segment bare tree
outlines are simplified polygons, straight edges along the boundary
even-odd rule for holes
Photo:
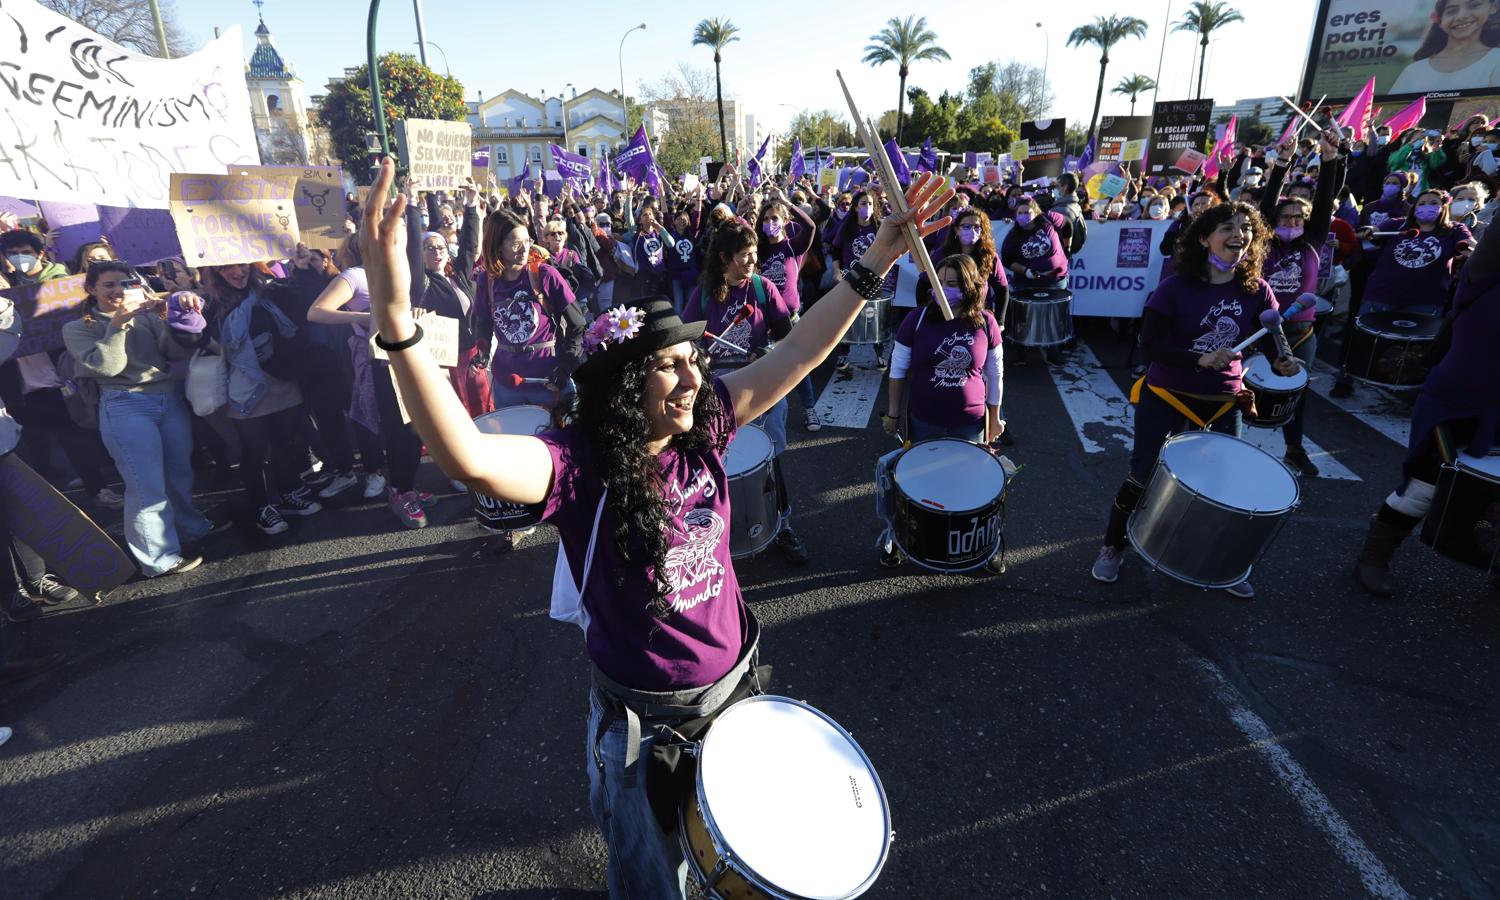
[[[676,69],[668,72],[649,82],[643,79],[638,85],[638,92],[644,102],[679,100],[708,101],[715,98],[715,83],[712,71],[706,68],[698,68],[679,61]]]
[[[41,0],[42,5],[117,43],[151,56],[159,56],[158,42],[148,0]],[[173,57],[190,54],[195,48],[175,20],[175,11],[170,0],[160,0],[160,6],[169,49]]]

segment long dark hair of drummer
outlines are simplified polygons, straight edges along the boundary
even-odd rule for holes
[[[612,538],[620,557],[657,573],[666,572],[668,516],[664,506],[658,458],[647,451],[643,435],[651,433],[644,406],[645,382],[651,366],[664,365],[654,354],[625,363],[619,371],[606,379],[578,382],[578,415],[571,426],[585,431],[603,467],[603,480],[609,487],[609,500],[618,522]],[[694,424],[690,430],[673,438],[673,446],[685,449],[707,448],[715,441],[707,424],[719,420],[720,404],[712,383],[707,354],[699,352],[693,357],[703,386],[694,400]],[[653,613],[658,619],[668,616],[670,587],[658,577],[652,596]],[[623,585],[624,569],[611,574],[617,585]],[[647,297],[634,302],[643,308],[653,298]]]
[[[702,294],[717,303],[725,302],[732,286],[724,279],[729,262],[748,248],[759,248],[755,232],[741,219],[735,218],[724,223],[715,233],[700,273],[700,282]]]
[[[1239,283],[1246,292],[1257,293],[1268,246],[1270,232],[1258,210],[1248,202],[1236,201],[1214,205],[1195,217],[1178,243],[1174,262],[1177,275],[1198,284],[1209,284],[1209,269],[1207,239],[1221,224],[1232,219],[1237,215],[1243,215],[1253,231],[1252,239],[1235,271]]]

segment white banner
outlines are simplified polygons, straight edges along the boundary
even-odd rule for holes
[[[160,60],[131,51],[30,0],[5,0],[0,46],[0,196],[163,209],[168,208],[171,173],[223,172],[227,166],[260,164],[250,113],[239,27],[233,27],[199,53],[177,60]]]
[[[1088,238],[1082,251],[1070,261],[1069,289],[1073,294],[1072,315],[1136,318],[1141,315],[1146,301],[1159,282],[1164,258],[1158,248],[1170,221],[1127,221],[1089,222]],[[992,221],[995,245],[1000,246],[1012,225],[1003,221]]]

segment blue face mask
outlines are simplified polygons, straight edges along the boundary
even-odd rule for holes
[[[24,274],[30,273],[40,260],[36,254],[20,253],[7,254],[7,259],[17,272]]]
[[[1388,183],[1383,185],[1382,190],[1382,196],[1387,199],[1395,198],[1400,193],[1401,189],[1398,185]]]

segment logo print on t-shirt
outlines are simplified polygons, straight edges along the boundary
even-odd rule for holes
[[[770,258],[763,264],[761,274],[764,279],[774,284],[780,289],[785,287],[786,281],[786,274],[783,256],[777,255]]]
[[[932,385],[936,387],[951,388],[962,388],[966,383],[973,366],[972,344],[974,340],[974,333],[950,335],[941,342],[936,352],[940,359],[933,367]]]
[[[1192,351],[1202,353],[1233,347],[1238,341],[1240,330],[1239,324],[1232,316],[1243,315],[1243,308],[1238,300],[1224,300],[1214,305],[1202,319],[1200,325],[1211,326],[1212,330],[1198,337],[1191,346]]]
[[[685,265],[691,262],[694,248],[692,242],[684,238],[677,241],[675,245],[675,249],[680,258],[681,262]]]
[[[1377,211],[1372,211],[1369,218],[1369,222],[1370,226],[1378,230],[1386,224],[1391,218],[1388,213]]]
[[[645,253],[649,264],[654,267],[659,267],[663,261],[663,247],[661,242],[655,235],[650,235],[645,238],[643,242],[642,247]]]
[[[728,343],[749,350],[753,335],[753,314],[729,328],[729,325],[739,313],[740,307],[727,309],[720,325],[720,339]],[[725,346],[717,341],[710,343],[710,356],[721,359],[743,359],[744,355]]]
[[[1302,282],[1302,265],[1301,250],[1294,253],[1288,254],[1281,259],[1275,271],[1270,273],[1267,280],[1273,290],[1278,293],[1285,293],[1300,290]]]
[[[682,521],[686,536],[682,541],[668,551],[664,575],[671,589],[673,612],[684,612],[717,595],[718,583],[725,570],[714,555],[725,529],[723,521],[711,508],[697,508],[688,512]],[[683,596],[685,591],[711,581],[715,582],[690,597]]]
[[[520,291],[513,295],[508,303],[502,308],[496,309],[494,313],[496,328],[504,342],[511,344],[520,345],[528,343],[536,331],[538,322],[536,308],[528,291]]]
[[[1042,228],[1037,228],[1025,241],[1020,249],[1020,255],[1027,259],[1035,259],[1048,257],[1053,249],[1049,234]]]
[[[1393,253],[1395,260],[1402,266],[1409,269],[1421,269],[1441,259],[1443,248],[1442,241],[1434,235],[1427,235],[1422,237],[1402,239],[1395,247]]]
[[[875,232],[857,236],[851,243],[851,255],[856,262],[873,244],[875,237]]]

